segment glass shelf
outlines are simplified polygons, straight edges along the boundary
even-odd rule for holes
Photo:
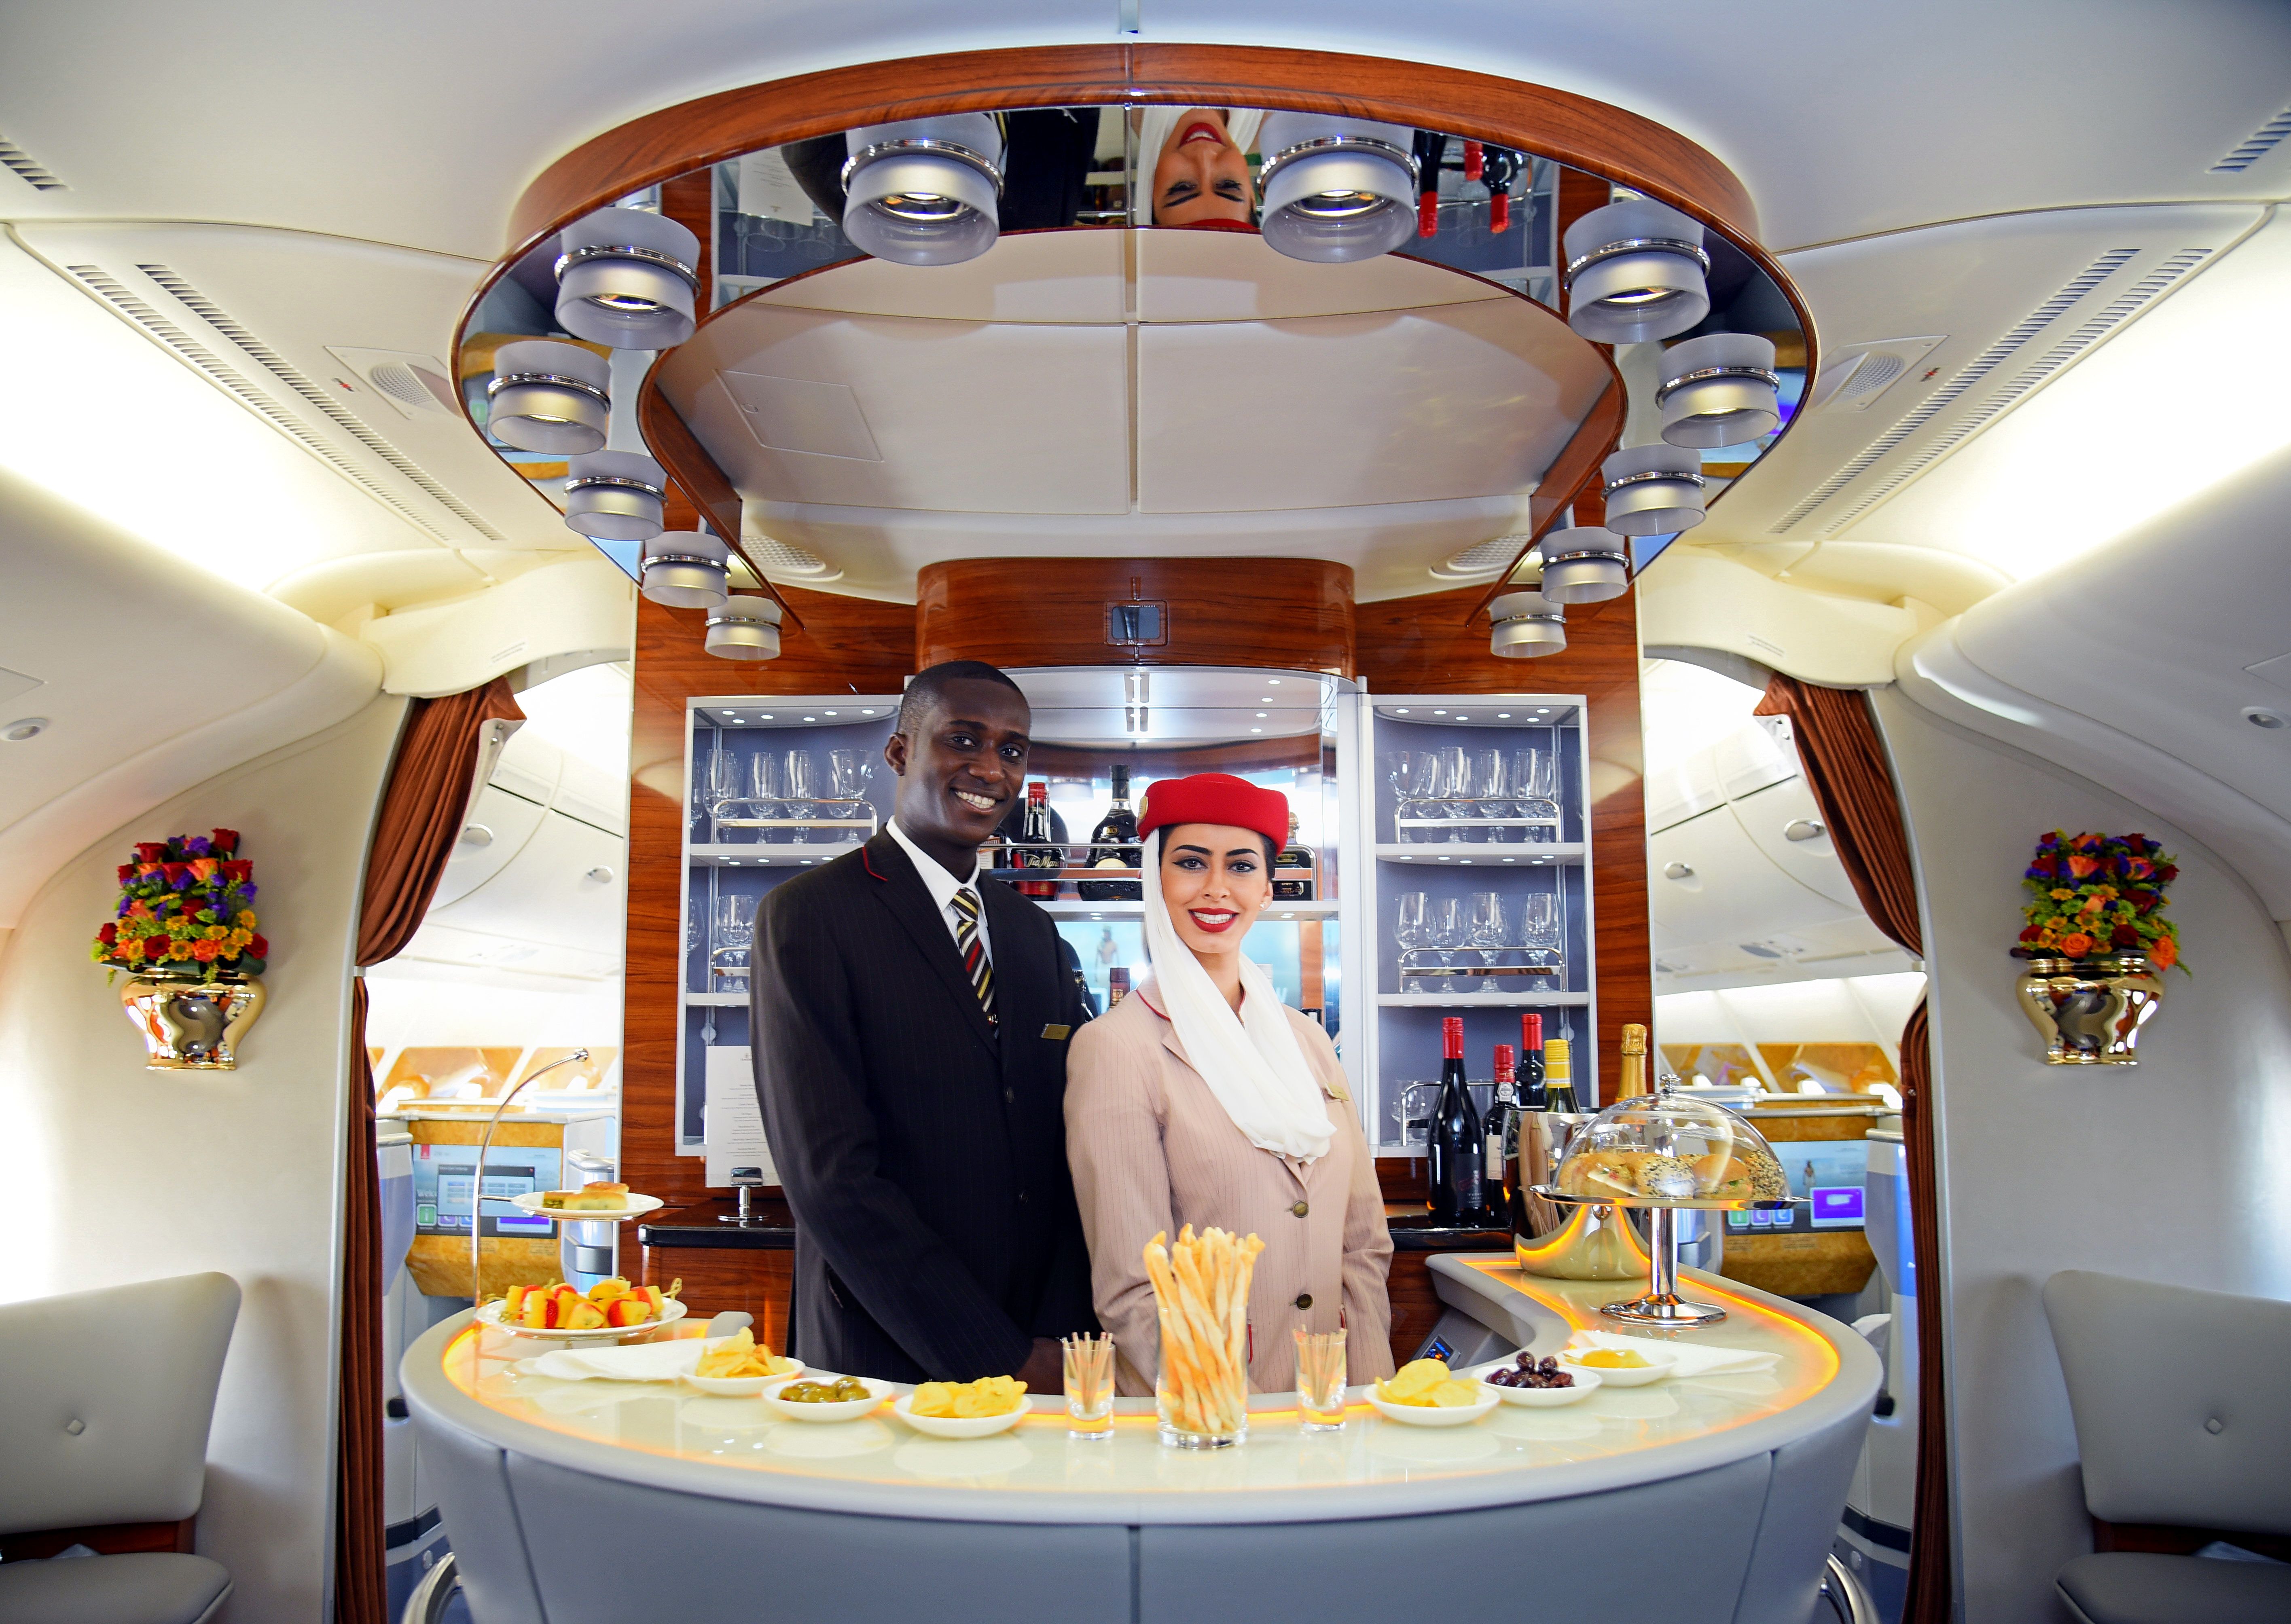
[[[1590,993],[1555,990],[1542,992],[1485,992],[1378,993],[1376,1001],[1379,1007],[1419,1008],[1533,1007],[1589,1008],[1593,1001]]]
[[[1585,861],[1586,848],[1582,842],[1552,842],[1514,844],[1420,843],[1379,845],[1373,850],[1379,862],[1434,862],[1464,865],[1579,866]]]
[[[845,842],[832,844],[822,842],[806,845],[756,844],[694,844],[686,848],[686,863],[695,866],[741,866],[770,867],[816,866],[859,848],[857,843]]]
[[[1143,918],[1143,902],[1094,901],[1070,899],[1036,900],[1034,904],[1054,918],[1071,920],[1136,920]],[[1259,917],[1261,922],[1290,920],[1324,920],[1338,918],[1340,905],[1333,901],[1300,901],[1273,903]]]

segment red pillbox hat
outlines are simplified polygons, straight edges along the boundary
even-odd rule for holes
[[[1230,774],[1210,773],[1152,783],[1146,794],[1137,832],[1141,839],[1159,827],[1195,823],[1236,826],[1260,832],[1272,840],[1277,849],[1288,841],[1289,808],[1286,796],[1276,791],[1261,787]]]

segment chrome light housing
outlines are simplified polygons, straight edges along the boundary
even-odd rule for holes
[[[1542,562],[1542,596],[1558,605],[1597,603],[1620,595],[1628,589],[1628,541],[1607,528],[1585,527],[1547,532],[1538,545]]]
[[[575,336],[618,349],[657,350],[680,344],[694,333],[699,241],[694,233],[679,222],[647,210],[607,206],[583,218],[561,232],[555,271],[559,289],[554,310],[558,322]]]
[[[640,591],[646,599],[668,607],[716,608],[727,602],[729,550],[725,543],[706,532],[660,532],[647,540],[643,549]]]
[[[966,261],[987,252],[998,239],[1003,140],[992,115],[977,112],[864,127],[847,133],[848,157],[842,171],[847,197],[841,229],[855,245],[874,257],[908,265],[944,265]]]
[[[1756,334],[1712,334],[1673,346],[1662,355],[1662,382],[1655,396],[1662,412],[1661,438],[1673,446],[1708,448],[1741,445],[1775,430],[1781,423],[1774,345]]]
[[[1699,451],[1662,442],[1620,449],[1604,461],[1604,528],[1624,536],[1673,535],[1703,522],[1705,486]]]
[[[527,340],[503,344],[496,353],[494,376],[487,386],[488,430],[503,443],[518,449],[570,456],[585,455],[604,448],[609,415],[609,360],[582,346],[550,340]]]
[[[1326,115],[1269,111],[1259,129],[1258,145],[1265,158],[1260,174],[1263,237],[1267,245],[1287,256],[1314,262],[1345,262],[1374,257],[1403,245],[1415,232],[1419,165],[1413,151],[1414,131],[1402,126]]]
[[[1657,340],[1688,330],[1702,320],[1710,310],[1705,278],[1709,267],[1703,227],[1684,213],[1647,197],[1612,203],[1579,218],[1564,233],[1570,326],[1587,340],[1614,344]]]
[[[607,450],[572,459],[564,489],[567,499],[565,523],[573,530],[599,541],[644,542],[662,534],[666,475],[655,460],[640,454]]]
[[[753,594],[735,594],[727,598],[708,615],[705,645],[707,653],[729,659],[761,661],[776,657],[781,653],[781,606],[769,597]]]
[[[1539,583],[1532,579],[1521,590],[1509,591],[1495,599],[1488,607],[1491,620],[1491,653],[1500,658],[1529,658],[1558,653],[1567,647],[1563,607],[1548,599],[1539,588]]]

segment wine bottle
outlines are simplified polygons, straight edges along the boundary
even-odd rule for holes
[[[1429,1212],[1440,1224],[1479,1223],[1483,1210],[1482,1178],[1484,1154],[1477,1117],[1467,1086],[1463,1055],[1463,1018],[1451,1017],[1443,1018],[1443,1060],[1440,1098],[1427,1132]]]
[[[1648,1030],[1644,1025],[1634,1023],[1622,1025],[1620,1046],[1621,1061],[1617,1089],[1618,1097],[1650,1093],[1646,1073]]]
[[[1542,1029],[1542,1017],[1539,1013],[1528,1013],[1522,1016],[1522,1032],[1517,1097],[1522,1109],[1538,1111],[1547,1109],[1545,1044]]]
[[[1499,1044],[1494,1047],[1494,1083],[1490,1110],[1482,1129],[1486,1158],[1483,1177],[1483,1195],[1491,1227],[1506,1228],[1511,1226],[1516,1185],[1517,1124],[1516,1086],[1513,1045]]]
[[[1039,780],[1027,783],[1025,816],[1014,867],[1030,871],[1046,871],[1053,876],[1064,866],[1064,853],[1051,843],[1047,782]],[[1059,882],[1052,878],[1019,880],[1016,888],[1021,895],[1040,900],[1056,898]]]
[[[1312,849],[1300,844],[1298,838],[1299,824],[1298,813],[1290,813],[1288,842],[1276,856],[1272,887],[1273,897],[1282,900],[1312,900],[1314,895],[1314,856]]]
[[[1129,768],[1118,763],[1111,768],[1112,798],[1108,809],[1092,832],[1089,864],[1091,868],[1133,869],[1139,867],[1143,852],[1137,845],[1137,821],[1129,801]],[[1084,880],[1078,883],[1078,895],[1087,901],[1142,901],[1142,887],[1140,881]]]
[[[1544,1044],[1544,1086],[1547,1108],[1554,1113],[1574,1113],[1581,1108],[1575,1093],[1572,1073],[1572,1056],[1570,1040],[1554,1037]]]

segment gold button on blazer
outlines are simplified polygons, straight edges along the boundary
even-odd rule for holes
[[[1089,1252],[1095,1312],[1118,1345],[1117,1386],[1125,1395],[1149,1395],[1158,1363],[1158,1320],[1142,1250],[1158,1230],[1174,1238],[1185,1224],[1259,1235],[1266,1243],[1251,1277],[1250,1385],[1258,1392],[1287,1392],[1294,1387],[1293,1328],[1346,1331],[1347,1379],[1355,1384],[1393,1373],[1387,1275],[1392,1247],[1373,1162],[1333,1046],[1321,1026],[1294,1009],[1287,1011],[1336,1130],[1325,1154],[1308,1164],[1255,1146],[1239,1130],[1190,1063],[1171,1024],[1149,1003],[1150,986],[1078,1030],[1071,1041],[1065,1106],[1068,1154]]]

